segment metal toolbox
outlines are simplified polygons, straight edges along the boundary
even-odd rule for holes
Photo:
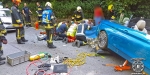
[[[11,65],[12,66],[19,64],[20,64],[29,60],[30,54],[30,53],[26,51],[22,51],[20,52],[16,52],[18,53],[11,54],[7,56],[7,63]]]

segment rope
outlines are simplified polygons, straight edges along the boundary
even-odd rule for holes
[[[79,54],[78,53],[77,57],[73,59],[69,58],[63,61],[63,64],[65,64],[69,66],[70,67],[76,66],[80,66],[84,64],[85,64],[86,60],[86,57],[89,56],[90,57],[95,56],[95,53],[88,53],[84,52]]]

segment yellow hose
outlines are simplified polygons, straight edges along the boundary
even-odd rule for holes
[[[78,54],[77,57],[73,59],[69,58],[63,61],[65,62],[62,62],[70,67],[76,66],[80,66],[84,64],[85,64],[86,60],[87,55],[88,56],[91,57],[91,56],[95,56],[95,53],[88,53],[85,52]]]

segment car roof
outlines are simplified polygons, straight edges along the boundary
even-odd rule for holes
[[[1,8],[0,10],[9,10],[11,9],[5,8]]]

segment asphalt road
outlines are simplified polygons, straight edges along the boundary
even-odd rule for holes
[[[40,52],[47,52],[51,54],[53,58],[59,55],[61,57],[66,57],[75,58],[77,55],[78,54],[82,52],[91,52],[91,48],[87,46],[83,46],[79,48],[75,47],[74,46],[73,48],[71,43],[67,44],[65,44],[60,41],[54,41],[54,45],[58,46],[57,47],[56,49],[51,49],[47,48],[46,43],[46,41],[37,41],[36,36],[37,35],[38,35],[41,30],[34,30],[34,28],[25,28],[26,33],[25,38],[29,40],[26,44],[17,44],[15,36],[15,32],[8,33],[6,37],[8,41],[8,43],[7,45],[3,45],[4,55],[4,56],[8,56],[7,55],[22,51],[28,51],[32,54],[30,55],[38,54]],[[132,71],[131,70],[120,72],[115,72],[113,67],[108,66],[104,66],[101,64],[113,64],[122,65],[125,60],[119,56],[114,54],[112,55],[102,55],[95,57],[87,57],[86,60],[86,64],[85,64],[81,66],[76,66],[70,69],[70,68],[68,69],[70,73],[69,75],[131,75]],[[0,75],[26,75],[26,67],[29,65],[30,61],[14,66],[10,66],[10,65],[6,63],[5,65],[1,65],[0,68]],[[30,71],[29,71],[31,75],[36,71],[34,70]],[[36,69],[36,67],[32,66],[31,67],[32,69]]]

